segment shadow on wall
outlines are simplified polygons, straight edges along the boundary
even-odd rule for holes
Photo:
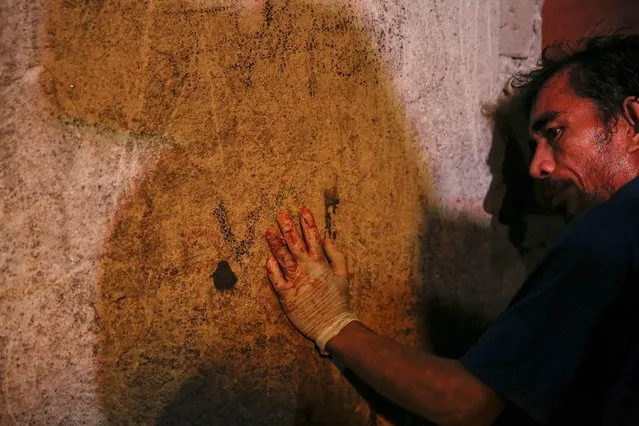
[[[422,246],[422,275],[425,283],[422,334],[430,343],[433,352],[446,357],[457,358],[466,353],[505,306],[524,279],[533,270],[551,241],[566,226],[563,216],[554,210],[544,195],[538,182],[532,179],[528,171],[531,155],[528,140],[528,113],[524,108],[521,94],[504,94],[490,113],[493,121],[493,138],[487,163],[493,176],[489,190],[484,201],[484,209],[493,216],[490,229],[478,226],[469,218],[458,217],[453,221],[444,215],[431,211],[428,215],[428,228]],[[523,261],[524,271],[519,271],[517,267]],[[516,253],[508,243],[516,248]]]
[[[508,239],[518,251],[525,265],[527,274],[531,273],[552,240],[566,225],[564,214],[553,208],[549,200],[544,196],[541,181],[533,179],[529,173],[529,167],[532,157],[528,134],[529,122],[528,112],[524,106],[523,92],[511,95],[503,94],[492,114],[494,124],[493,139],[488,161],[493,179],[484,203],[484,209],[493,216],[493,227],[498,222],[508,228]]]
[[[487,301],[505,299],[501,285],[511,294],[514,258],[506,255],[508,242],[498,234],[458,217],[449,219],[433,211],[423,161],[369,37],[347,5],[330,7],[302,0],[263,1],[259,8],[243,9],[228,2],[202,3],[175,1],[115,3],[50,1],[47,16],[47,47],[43,91],[55,115],[73,118],[69,125],[93,125],[159,137],[170,142],[122,202],[103,250],[96,304],[98,383],[103,412],[109,423],[212,424],[336,424],[376,424],[378,411],[398,425],[421,422],[383,400],[346,374],[373,407],[369,408],[343,377],[288,325],[262,273],[266,250],[261,235],[278,208],[311,207],[350,256],[354,303],[363,321],[382,334],[412,345],[421,342],[445,354],[460,352],[469,344],[452,343],[454,329],[470,343],[485,323]]]

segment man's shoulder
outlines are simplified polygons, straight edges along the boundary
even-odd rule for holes
[[[560,268],[566,268],[570,265],[582,268],[586,265],[612,270],[623,270],[628,272],[635,269],[639,264],[639,192],[636,197],[616,197],[589,210],[576,219],[554,240],[539,266],[544,270],[554,265]]]
[[[594,207],[575,220],[566,230],[558,242],[562,245],[574,246],[586,249],[597,249],[609,244],[614,246],[625,245],[634,246],[639,244],[639,189],[633,197],[626,193],[619,197],[614,197],[610,200],[600,205]]]

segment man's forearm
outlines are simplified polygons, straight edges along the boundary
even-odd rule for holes
[[[355,320],[349,324],[336,336],[327,343],[327,349],[336,360],[340,361],[380,393],[396,403],[438,424],[445,425],[489,425],[503,408],[503,401],[490,389],[471,374],[458,361],[438,357],[415,348],[399,344],[374,333]]]
[[[354,317],[350,304],[348,292],[348,270],[345,256],[331,240],[323,240],[310,210],[304,207],[300,210],[302,235],[298,231],[289,214],[279,210],[276,217],[281,233],[271,228],[265,234],[270,250],[270,255],[265,265],[266,273],[289,319],[301,333],[315,343],[322,352],[326,349],[375,389],[393,401],[437,423],[445,425],[489,425],[503,407],[501,399],[455,361],[437,357],[378,336],[356,321],[347,322]]]

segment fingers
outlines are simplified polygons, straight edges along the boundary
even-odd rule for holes
[[[309,255],[316,259],[324,259],[324,252],[322,248],[322,239],[311,210],[306,207],[302,207],[300,212],[301,220],[301,225]]]
[[[347,279],[349,274],[345,255],[337,249],[333,240],[327,239],[324,242],[324,250],[331,264],[334,273],[338,276],[342,278]]]
[[[290,283],[286,281],[278,263],[278,262],[272,254],[270,254],[266,262],[265,267],[267,275],[275,291],[279,293],[281,291],[286,290],[290,287]]]
[[[288,213],[284,211],[279,211],[276,215],[276,219],[281,231],[284,236],[288,248],[295,259],[306,254],[306,247],[295,226]]]
[[[295,275],[297,268],[297,264],[287,246],[286,240],[280,236],[280,234],[275,229],[269,228],[266,232],[265,236],[272,254],[282,269],[286,278],[290,278]]]

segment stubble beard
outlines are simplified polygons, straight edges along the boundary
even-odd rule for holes
[[[544,181],[544,188],[554,194],[551,200],[554,210],[561,214],[568,223],[581,213],[604,201],[598,194],[592,194],[583,190],[570,180],[558,179]]]
[[[598,139],[595,141],[600,147],[600,154],[598,160],[590,164],[589,171],[585,174],[590,177],[592,181],[598,182],[598,185],[590,190],[584,190],[571,180],[561,179],[547,180],[544,187],[553,193],[558,194],[559,203],[553,203],[553,208],[563,215],[566,221],[569,222],[577,216],[595,206],[609,200],[616,191],[616,187],[614,183],[614,173],[615,167],[611,167],[606,150],[608,140]]]

